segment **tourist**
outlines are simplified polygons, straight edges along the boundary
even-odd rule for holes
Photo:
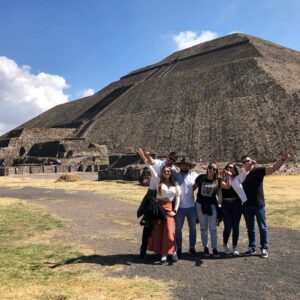
[[[239,254],[237,247],[239,235],[239,227],[240,221],[242,214],[242,202],[247,200],[245,193],[240,183],[244,180],[244,177],[239,177],[240,173],[238,168],[236,164],[231,163],[227,163],[224,169],[225,170],[223,180],[226,184],[227,178],[225,177],[230,176],[231,184],[230,188],[222,188],[221,191],[222,215],[224,224],[223,237],[223,246],[225,254],[230,255],[238,256]],[[228,247],[228,242],[231,232],[232,230],[232,250]],[[235,184],[235,179],[239,180]]]
[[[177,162],[177,156],[176,152],[170,152],[168,156],[164,161],[157,159],[153,159],[148,151],[145,151],[139,147],[138,152],[140,156],[146,164],[151,165],[154,170],[156,174],[160,174],[164,166],[172,166],[172,172],[176,172],[176,168],[172,165]],[[137,214],[138,218],[144,215],[153,201],[155,201],[156,197],[157,189],[157,183],[154,177],[151,176],[147,192],[142,201],[138,209]],[[142,242],[140,250],[140,258],[145,259],[147,248],[149,238],[151,234],[151,230],[152,226],[149,223],[142,219],[141,224],[143,227]]]
[[[197,165],[186,158],[184,158],[175,164],[181,170],[175,173],[175,180],[179,185],[181,190],[181,194],[179,208],[176,215],[175,220],[175,234],[177,250],[178,257],[181,257],[182,253],[182,229],[184,224],[185,218],[187,218],[189,230],[189,253],[192,255],[196,255],[195,247],[196,241],[196,225],[197,215],[196,211],[194,195],[194,191],[193,187],[198,174],[191,169]]]
[[[153,166],[149,164],[149,168],[151,172],[151,176],[153,177],[157,184],[157,193],[156,200],[165,212],[166,219],[165,221],[158,219],[154,220],[153,227],[149,240],[148,245],[148,250],[153,251],[156,253],[161,254],[161,262],[163,263],[167,261],[167,256],[171,255],[174,262],[178,260],[176,249],[174,229],[174,217],[178,209],[180,198],[180,189],[179,185],[175,182],[172,173],[171,167],[165,165],[162,169],[161,174],[158,174]]]
[[[197,214],[200,225],[201,237],[202,243],[204,250],[204,256],[209,256],[210,254],[208,246],[208,231],[210,232],[211,244],[213,255],[216,258],[220,256],[217,247],[217,236],[218,214],[218,208],[217,193],[219,188],[229,188],[231,183],[229,175],[226,182],[222,181],[218,179],[218,166],[214,163],[210,163],[207,168],[206,174],[200,175],[196,178],[194,188],[198,188],[197,198],[196,202],[196,206]]]
[[[255,216],[259,229],[260,237],[261,257],[266,258],[269,256],[268,251],[268,232],[266,222],[266,213],[263,186],[263,180],[265,175],[269,175],[280,169],[280,168],[290,157],[289,149],[282,152],[282,158],[271,166],[255,167],[256,161],[252,159],[249,155],[246,155],[241,158],[242,163],[245,169],[249,173],[246,177],[243,186],[248,200],[243,204],[243,211],[246,224],[249,242],[249,247],[245,254],[248,255],[252,255],[256,253],[255,221]]]

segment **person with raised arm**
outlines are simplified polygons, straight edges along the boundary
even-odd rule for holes
[[[150,152],[143,149],[139,147],[138,153],[143,161],[149,166],[152,166],[152,168],[156,174],[160,174],[164,166],[168,166],[172,167],[172,172],[175,172],[176,168],[172,166],[176,163],[177,159],[177,153],[174,151],[170,152],[168,156],[165,160],[154,159],[150,154]],[[147,192],[142,201],[137,211],[137,217],[140,218],[141,216],[145,216],[145,212],[148,216],[149,209],[151,209],[151,204],[155,201],[157,193],[157,182],[151,172],[150,181]],[[143,226],[142,243],[140,249],[140,257],[143,261],[145,259],[148,245],[148,241],[151,234],[152,226],[152,222],[148,217],[148,221],[143,217],[141,223]]]
[[[283,151],[280,159],[271,166],[255,167],[256,163],[249,155],[244,155],[241,159],[244,168],[248,173],[243,183],[243,187],[248,200],[243,204],[243,212],[246,224],[249,242],[248,249],[245,253],[247,255],[254,255],[256,252],[255,221],[255,216],[259,229],[260,237],[261,257],[266,259],[269,255],[268,250],[269,246],[268,239],[268,231],[266,223],[266,216],[265,201],[263,187],[264,176],[269,175],[280,169],[280,168],[290,157],[290,151],[288,150]]]

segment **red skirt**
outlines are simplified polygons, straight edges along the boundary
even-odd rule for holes
[[[160,254],[164,255],[169,254],[173,254],[176,250],[175,242],[174,223],[174,218],[166,215],[166,222],[159,219],[155,220],[153,225],[153,229],[150,237],[148,243],[148,250]],[[159,203],[166,212],[172,212],[172,202],[159,201]]]

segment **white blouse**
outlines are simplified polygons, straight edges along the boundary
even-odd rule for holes
[[[179,206],[180,200],[181,190],[179,185],[176,181],[175,184],[175,186],[167,186],[166,184],[162,183],[161,186],[161,192],[157,191],[157,194],[159,198],[165,198],[169,200],[169,202],[172,202],[175,198],[175,201],[174,210],[177,211]],[[160,174],[157,174],[156,170],[150,165],[149,164],[149,169],[151,173],[151,175],[154,179],[158,187],[160,180]]]

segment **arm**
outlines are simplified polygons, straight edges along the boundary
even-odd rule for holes
[[[225,180],[221,180],[220,183],[220,187],[223,189],[230,189],[232,182],[232,174],[229,172],[225,171],[225,176],[226,174]]]
[[[181,189],[178,183],[176,183],[176,192],[175,199],[174,212],[176,213],[178,210],[180,202],[181,193]]]
[[[282,157],[279,161],[275,162],[273,166],[267,167],[265,169],[265,175],[269,175],[280,169],[280,168],[285,162],[287,160],[290,158],[290,151],[288,150],[284,150],[282,153]]]
[[[151,157],[149,151],[145,151],[141,148],[139,148],[138,151],[138,153],[143,160],[146,164],[153,165],[155,164],[155,160]]]

